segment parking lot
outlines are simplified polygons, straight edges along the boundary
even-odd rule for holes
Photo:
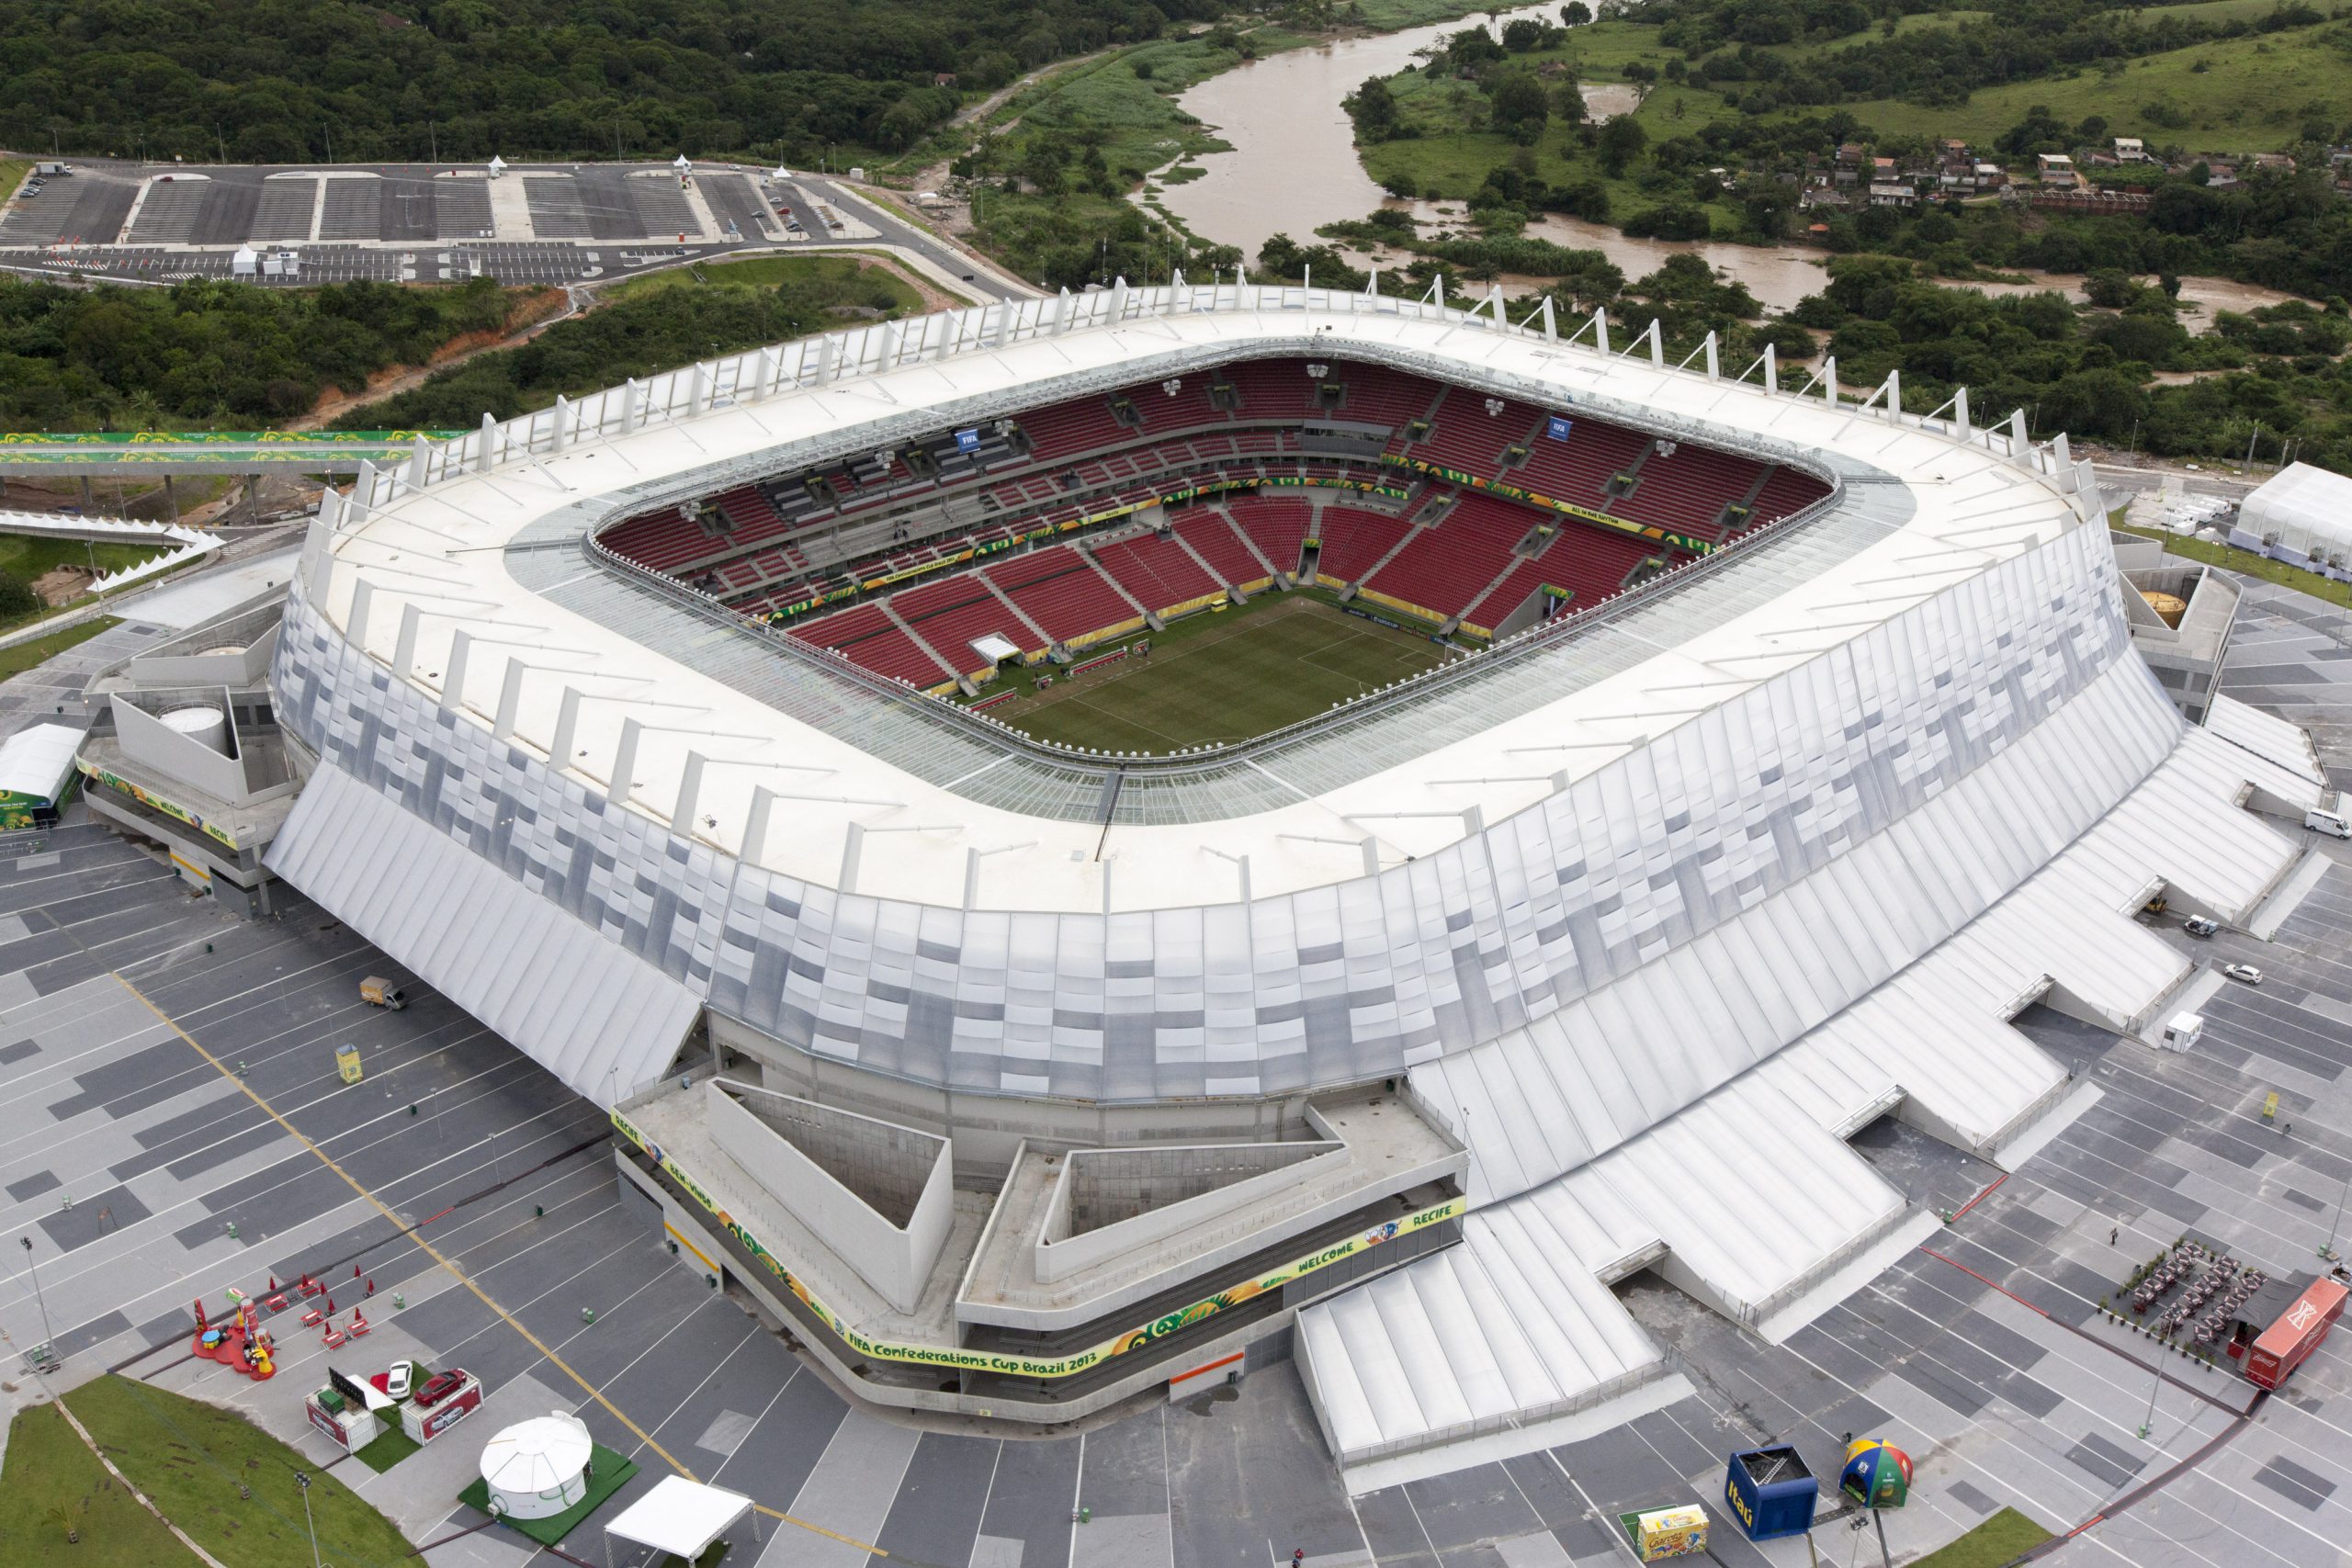
[[[293,277],[254,276],[265,287],[367,280],[428,282],[459,280],[479,271],[510,284],[579,282],[678,254],[705,258],[784,243],[888,244],[922,256],[976,297],[996,298],[1012,290],[986,277],[972,259],[917,227],[849,200],[831,182],[803,174],[788,180],[722,167],[698,172],[690,193],[667,164],[517,165],[494,185],[481,170],[411,165],[345,165],[297,169],[237,166],[170,170],[95,159],[47,182],[36,197],[0,205],[0,267],[52,276],[152,283],[230,276],[236,248],[297,249],[303,264]],[[815,209],[823,200],[849,220],[841,231],[827,226]]]

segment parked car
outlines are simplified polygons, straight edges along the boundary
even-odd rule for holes
[[[427,1380],[415,1395],[414,1402],[420,1408],[429,1408],[457,1392],[467,1380],[468,1374],[460,1369],[449,1369],[435,1374]]]
[[[2219,930],[2218,922],[2205,916],[2191,916],[2183,920],[2183,931],[2192,938],[2208,939],[2214,935]]]
[[[2222,972],[2225,977],[2250,986],[2260,986],[2263,978],[2261,971],[2253,965],[2243,964],[2231,964],[2223,966]]]
[[[394,1400],[406,1399],[411,1393],[415,1364],[410,1360],[395,1360],[388,1370],[386,1392]]]

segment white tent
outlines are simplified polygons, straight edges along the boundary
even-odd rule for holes
[[[615,1538],[693,1563],[714,1541],[748,1514],[752,1517],[754,1540],[759,1539],[758,1517],[751,1498],[671,1474],[605,1527],[607,1565],[612,1564]]]
[[[2298,461],[2256,490],[2243,502],[2232,541],[2241,546],[2301,558],[2318,566],[2342,566],[2352,559],[2352,479]]]
[[[233,254],[232,260],[232,276],[252,276],[257,273],[259,258],[258,254],[249,246],[240,246]]]
[[[557,1411],[547,1416],[531,1418],[501,1430],[484,1448],[479,1468],[489,1491],[492,1512],[526,1519],[551,1517],[579,1504],[586,1496],[585,1472],[593,1452],[593,1442],[584,1423],[567,1412]]]
[[[62,724],[46,723],[26,727],[0,745],[0,797],[53,807],[63,793],[74,768],[74,757],[85,733],[82,729]]]
[[[490,178],[497,178],[503,175],[507,167],[502,157],[494,155],[487,166]]]

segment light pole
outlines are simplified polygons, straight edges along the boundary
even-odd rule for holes
[[[314,1568],[322,1568],[313,1517],[309,1497],[311,1479],[307,1472],[298,1472],[296,1475],[298,1485],[302,1496],[305,1510],[306,1525],[310,1535],[312,1550]]]
[[[2162,1373],[2161,1350],[2152,1351],[2154,1360],[2154,1375],[2148,1409],[2138,1435],[2143,1440],[2149,1439],[2153,1427],[2153,1419],[2156,1398],[2163,1381]]]
[[[19,1238],[26,1254],[44,1330],[44,1350],[53,1352],[54,1337],[46,1311],[45,1299],[39,1282],[37,1266],[33,1252],[33,1244],[28,1235]],[[49,1359],[46,1355],[38,1359]]]
[[[2347,1168],[2346,1179],[2339,1195],[2339,1203],[2327,1243],[2317,1252],[2320,1258],[2332,1263],[2336,1260],[2335,1244],[2339,1234],[2346,1198],[2352,1196],[2352,1168]]]

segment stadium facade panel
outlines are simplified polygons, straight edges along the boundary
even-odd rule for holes
[[[2292,844],[2240,806],[2318,795],[2294,761],[2185,726],[2132,647],[2095,481],[2064,450],[1970,425],[1964,400],[1930,420],[1768,389],[1540,326],[1396,299],[1220,285],[999,305],[749,355],[497,426],[362,482],[315,523],[271,674],[282,720],[317,773],[272,854],[282,873],[636,1129],[625,1167],[673,1224],[697,1225],[848,1374],[889,1404],[1014,1410],[1006,1371],[1080,1380],[1029,1419],[1059,1419],[1291,1325],[1334,1453],[1361,1464],[1625,1397],[1666,1371],[1606,1285],[1646,1267],[1758,1332],[1788,1332],[1831,1285],[1923,1221],[1844,1144],[1889,1111],[1987,1158],[2019,1157],[2086,1100],[2007,1020],[2036,997],[2127,1033],[2143,1026],[2188,966],[2128,918],[2154,886],[2228,919],[2247,913],[2291,863]],[[616,520],[1061,400],[1260,358],[1317,355],[1385,367],[1817,474],[1831,494],[1703,562],[1259,744],[1198,757],[1105,759],[1042,745],[756,625],[594,543]],[[1085,1364],[1020,1347],[954,1282],[1048,1208],[1023,1162],[1072,1147],[1324,1139],[1369,1095],[1389,1095],[1430,1128],[1429,1184],[1377,1198],[1340,1172],[1317,1221],[1417,1241],[1301,1275],[1280,1256],[1306,1221],[1234,1209],[1216,1250],[1152,1218],[1153,1280],[1216,1291]],[[708,1073],[952,1142],[958,1181],[998,1196],[945,1229],[922,1313],[869,1301],[855,1261],[699,1138]],[[454,852],[490,876],[499,929],[462,942],[422,917],[430,890],[368,860],[437,865]],[[1038,1317],[1117,1330],[1142,1287],[1105,1275]],[[1224,1281],[1236,1224],[1272,1272]],[[625,1023],[582,1019],[585,965]],[[662,1088],[695,1011],[689,1089]],[[959,1367],[948,1392],[894,1367]]]

